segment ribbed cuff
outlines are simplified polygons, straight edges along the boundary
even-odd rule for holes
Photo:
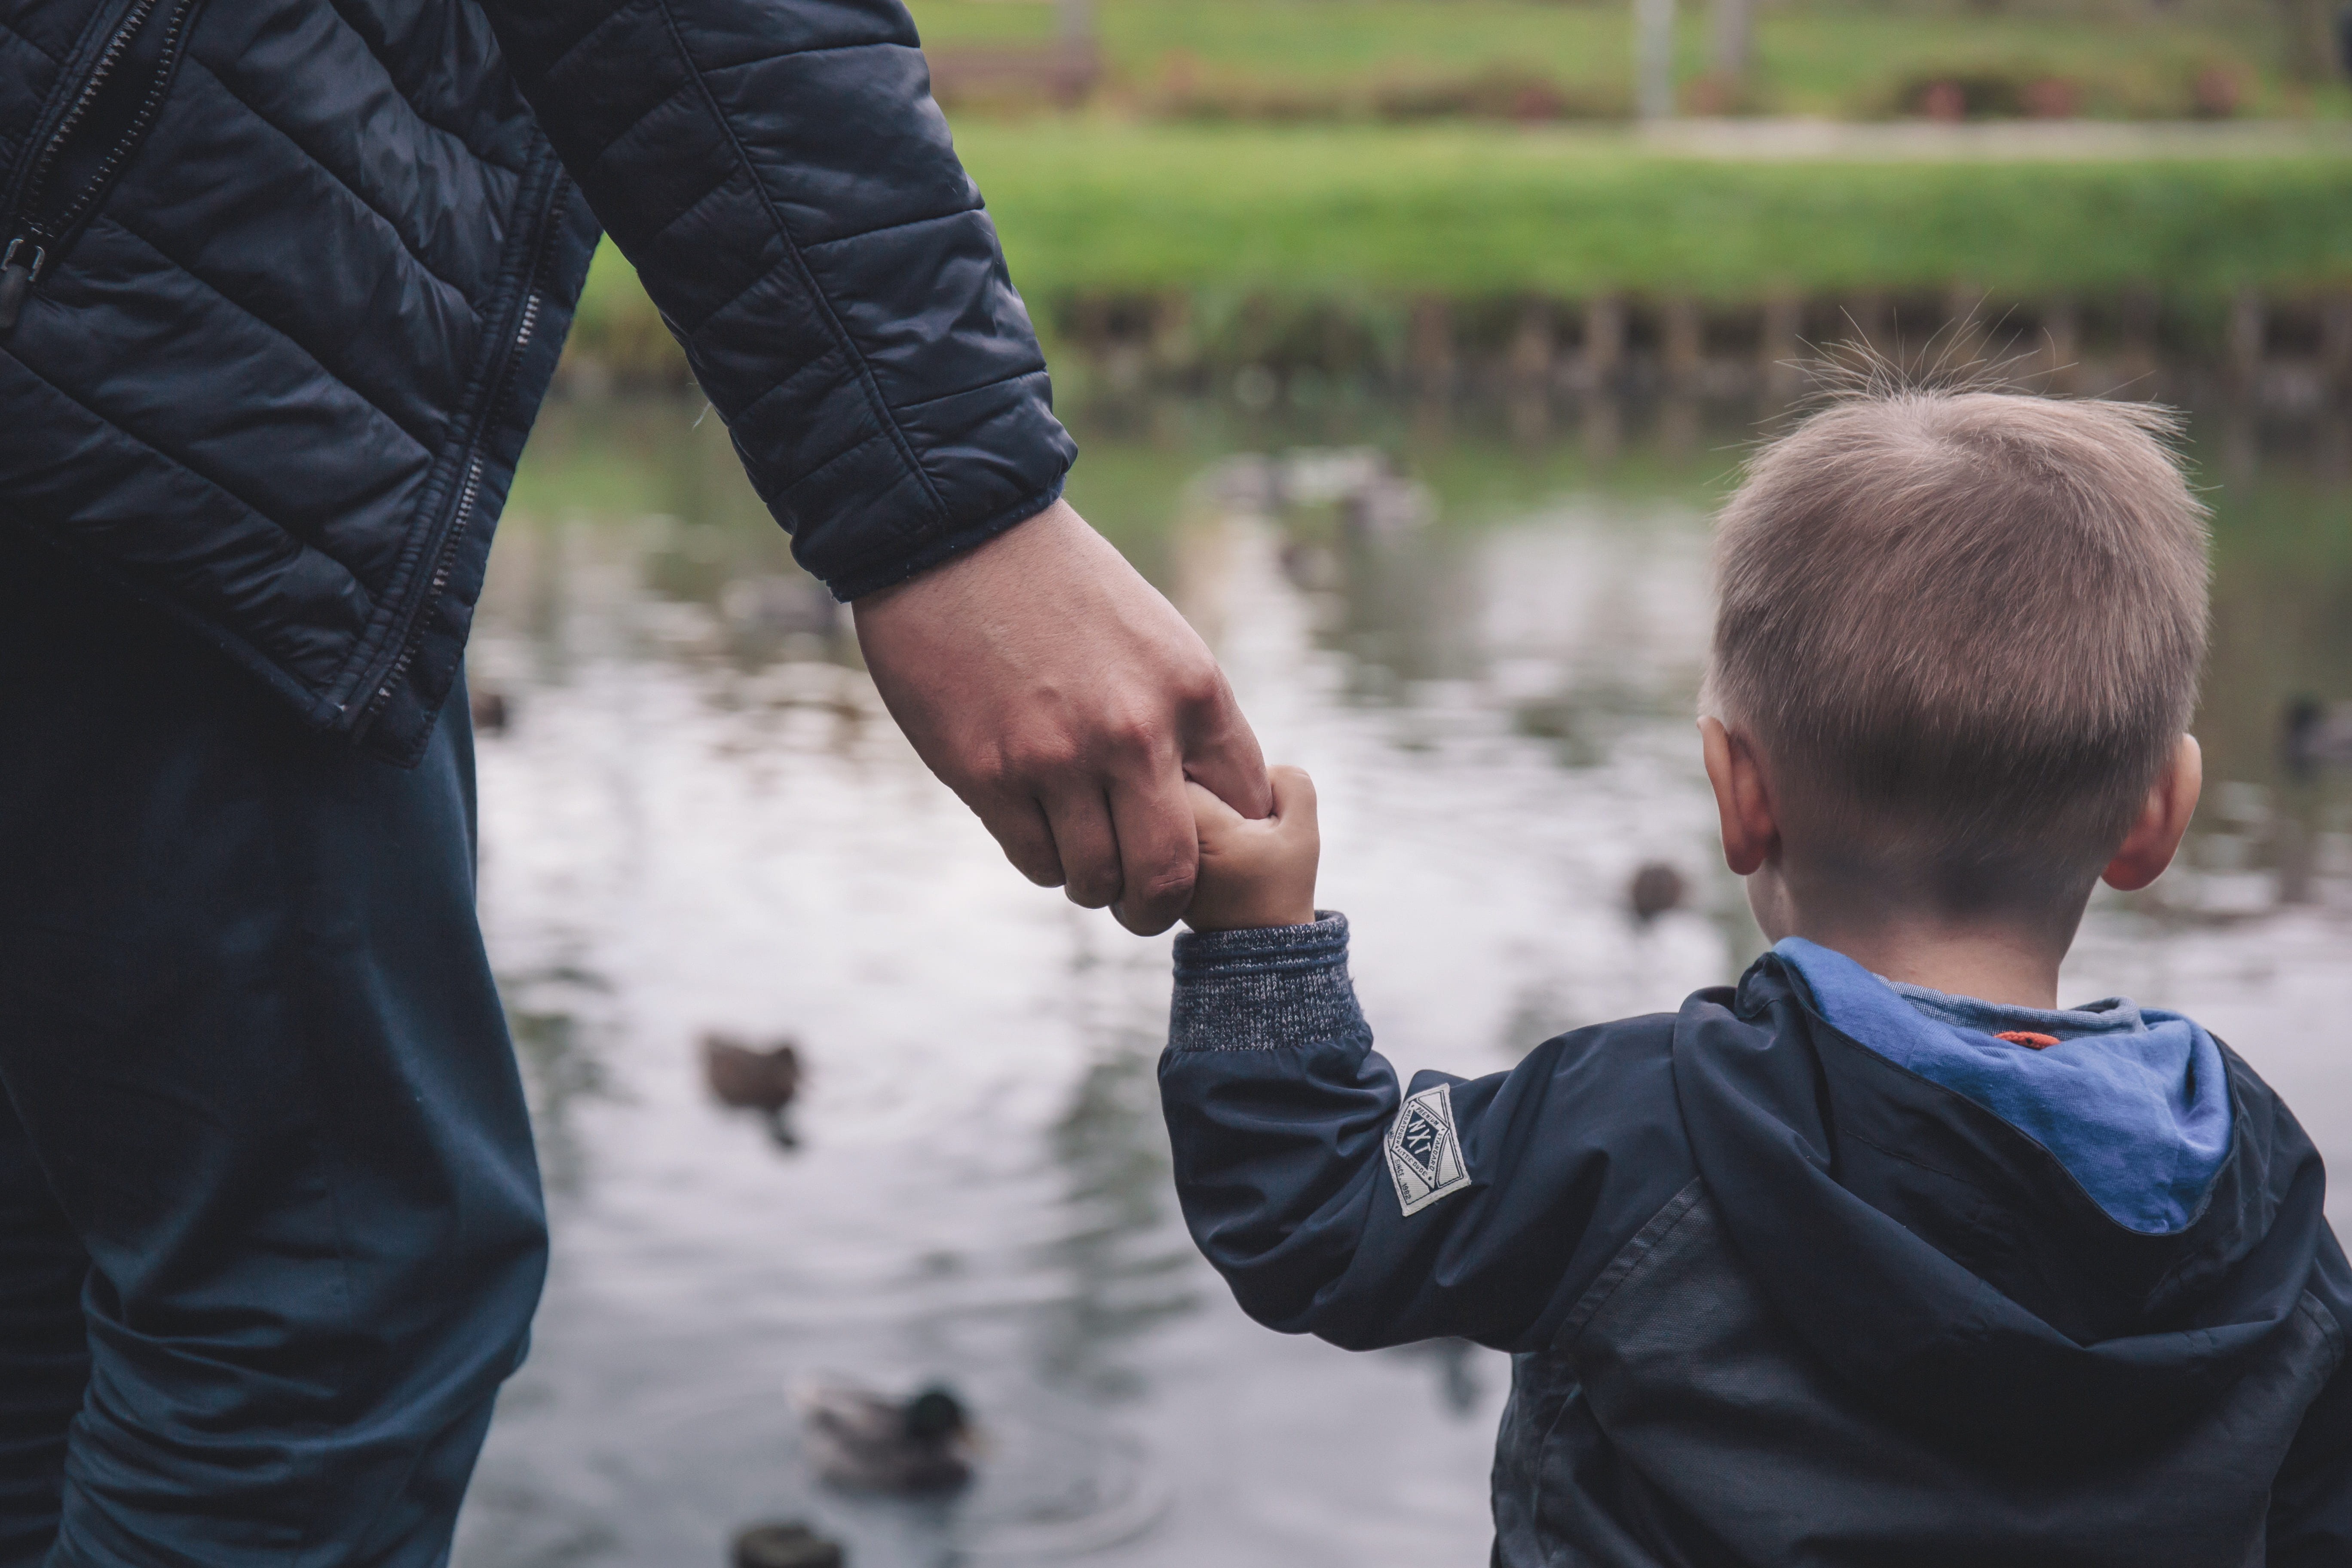
[[[1348,925],[1344,914],[1318,910],[1316,921],[1293,926],[1181,934],[1174,945],[1175,983],[1171,1009],[1170,1048],[1175,1051],[1263,1050],[1370,1038],[1347,972]]]

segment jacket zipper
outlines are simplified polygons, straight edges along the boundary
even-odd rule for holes
[[[18,190],[0,259],[0,336],[14,331],[26,299],[47,268],[78,237],[119,179],[160,112],[179,63],[187,26],[199,0],[173,0],[161,24],[165,29],[137,107],[87,178],[52,215],[42,211],[52,175],[124,59],[162,7],[162,0],[135,0],[90,68],[70,106],[37,153]]]
[[[504,360],[484,402],[469,444],[464,480],[435,559],[435,566],[425,593],[416,600],[415,613],[400,652],[371,698],[355,733],[364,734],[394,695],[420,649],[425,632],[424,610],[439,598],[454,571],[457,547],[469,530],[479,498],[486,460],[480,448],[485,436],[506,402],[517,367],[532,337],[542,305],[543,273],[557,233],[554,215],[568,182],[559,174],[539,215],[542,227],[526,277],[526,296],[516,329],[504,349]]]

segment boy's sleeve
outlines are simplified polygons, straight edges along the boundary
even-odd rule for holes
[[[1248,1312],[1265,1325],[1359,1349],[1450,1334],[1510,1351],[1544,1348],[1609,1259],[1696,1175],[1674,1098],[1671,1015],[1590,1028],[1548,1041],[1510,1071],[1471,1080],[1423,1072],[1404,1094],[1391,1066],[1374,1051],[1348,974],[1345,917],[1327,912],[1309,925],[1179,937],[1170,1043],[1159,1071],[1181,1203],[1193,1237]]]

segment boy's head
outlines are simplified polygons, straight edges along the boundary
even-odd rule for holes
[[[1780,837],[1802,847],[1811,877],[1959,921],[2023,919],[2072,925],[2091,886],[2127,837],[2182,742],[2207,640],[2205,516],[2167,445],[2172,416],[2142,405],[1972,392],[1909,391],[1861,396],[1829,406],[1759,452],[1721,516],[1717,543],[1718,610],[1703,704],[1760,763]]]

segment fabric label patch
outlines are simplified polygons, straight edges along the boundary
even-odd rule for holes
[[[1388,1163],[1403,1215],[1409,1215],[1472,1184],[1458,1142],[1448,1085],[1440,1085],[1405,1099],[1384,1140]]]

